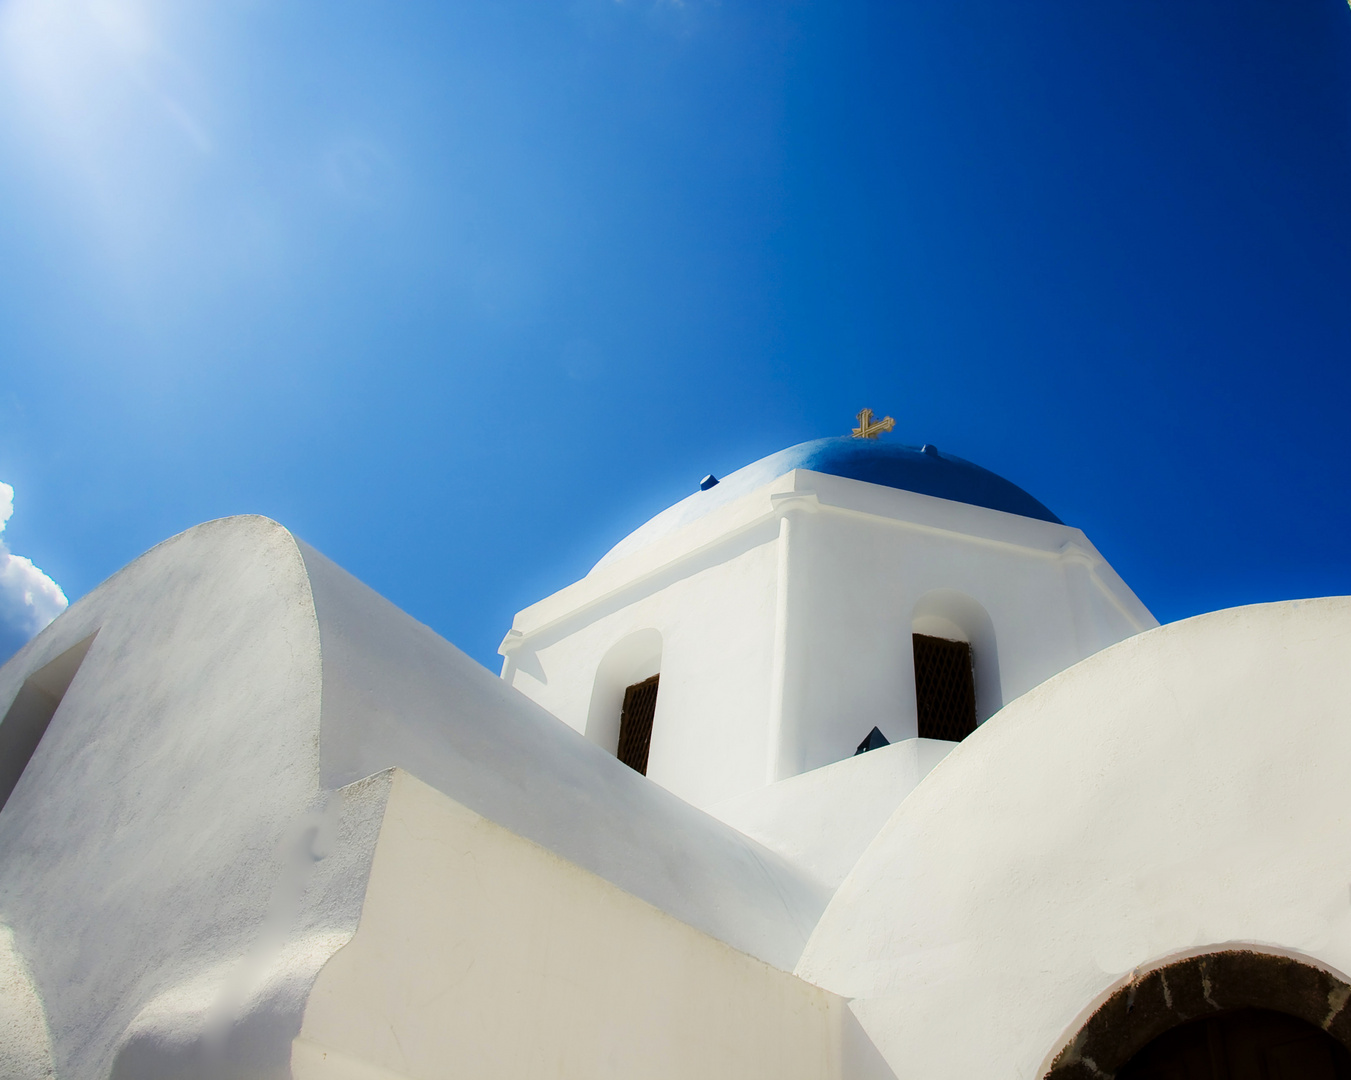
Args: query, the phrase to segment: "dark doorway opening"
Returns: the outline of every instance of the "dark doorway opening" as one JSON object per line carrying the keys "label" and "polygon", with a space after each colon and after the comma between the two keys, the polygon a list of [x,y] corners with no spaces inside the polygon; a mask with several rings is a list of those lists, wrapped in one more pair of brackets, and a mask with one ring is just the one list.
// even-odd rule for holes
{"label": "dark doorway opening", "polygon": [[5,805],[39,744],[94,639],[92,634],[33,673],[26,679],[0,724],[0,809]]}
{"label": "dark doorway opening", "polygon": [[976,729],[975,694],[971,648],[968,643],[918,634],[913,634],[913,645],[919,737],[959,742]]}
{"label": "dark doorway opening", "polygon": [[1156,1037],[1116,1073],[1117,1080],[1351,1080],[1351,1052],[1318,1027],[1283,1013],[1262,1009],[1240,1009],[1184,1023]]}
{"label": "dark doorway opening", "polygon": [[641,774],[646,775],[654,715],[658,692],[659,674],[630,686],[626,690],[622,710],[617,755],[620,760]]}

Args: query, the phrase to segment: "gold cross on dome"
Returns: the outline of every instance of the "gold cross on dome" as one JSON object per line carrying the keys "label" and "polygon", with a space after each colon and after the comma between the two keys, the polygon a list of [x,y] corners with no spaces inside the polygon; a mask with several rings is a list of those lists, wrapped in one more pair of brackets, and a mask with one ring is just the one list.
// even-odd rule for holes
{"label": "gold cross on dome", "polygon": [[864,408],[857,415],[859,426],[851,430],[854,438],[876,439],[881,432],[889,432],[893,430],[896,421],[888,415],[880,420],[874,420],[872,409]]}

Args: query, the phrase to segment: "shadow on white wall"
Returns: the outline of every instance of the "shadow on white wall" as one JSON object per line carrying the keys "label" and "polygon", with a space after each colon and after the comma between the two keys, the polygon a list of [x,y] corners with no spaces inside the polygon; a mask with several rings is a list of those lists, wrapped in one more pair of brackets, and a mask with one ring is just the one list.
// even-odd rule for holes
{"label": "shadow on white wall", "polygon": [[916,603],[911,620],[911,633],[967,642],[971,648],[974,673],[977,723],[981,723],[1002,707],[1003,701],[997,642],[992,620],[983,606],[966,594],[950,589],[936,589],[924,594]]}
{"label": "shadow on white wall", "polygon": [[587,738],[613,755],[617,752],[625,690],[631,685],[660,673],[663,639],[657,630],[648,628],[629,634],[610,648],[600,662],[596,673],[585,732]]}

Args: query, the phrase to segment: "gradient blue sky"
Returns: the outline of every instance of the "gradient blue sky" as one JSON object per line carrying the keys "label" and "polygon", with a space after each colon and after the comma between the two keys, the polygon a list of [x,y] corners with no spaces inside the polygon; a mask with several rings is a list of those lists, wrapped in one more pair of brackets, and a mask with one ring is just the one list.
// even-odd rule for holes
{"label": "gradient blue sky", "polygon": [[847,431],[863,404],[896,416],[898,440],[931,443],[1006,475],[1087,533],[1162,621],[1256,600],[1351,592],[1348,423],[1351,377],[1351,15],[1344,0],[1141,0],[1135,3],[743,0],[497,0],[479,3],[105,0],[0,0],[0,479],[16,490],[5,541],[77,597],[154,543],[201,520],[250,511],[274,517],[491,668],[513,612],[579,577],[615,540],[698,483],[794,442]]}

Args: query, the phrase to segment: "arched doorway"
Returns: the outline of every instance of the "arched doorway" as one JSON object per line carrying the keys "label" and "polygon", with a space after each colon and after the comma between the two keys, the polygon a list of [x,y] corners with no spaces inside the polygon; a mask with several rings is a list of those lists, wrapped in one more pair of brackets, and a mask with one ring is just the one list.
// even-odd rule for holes
{"label": "arched doorway", "polygon": [[1327,969],[1295,957],[1246,949],[1233,949],[1185,957],[1136,974],[1117,988],[1055,1053],[1044,1075],[1048,1080],[1351,1080],[1351,984]]}
{"label": "arched doorway", "polygon": [[1351,1080],[1351,1053],[1322,1029],[1287,1014],[1265,1009],[1240,1009],[1186,1022],[1156,1037],[1116,1072],[1116,1080]]}

